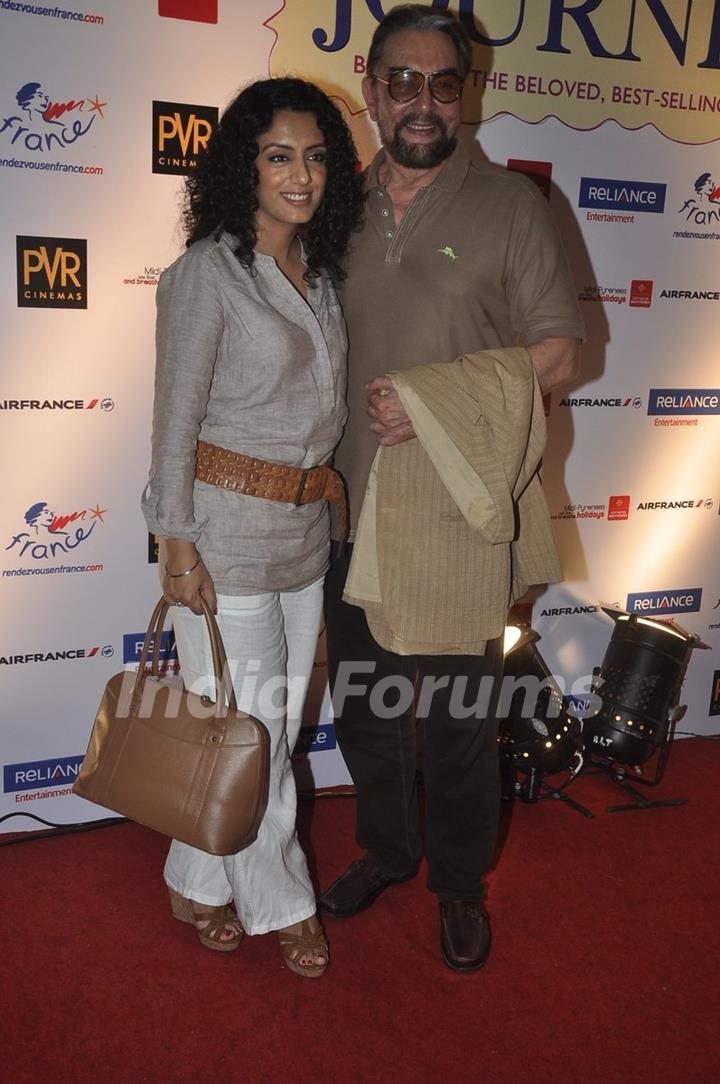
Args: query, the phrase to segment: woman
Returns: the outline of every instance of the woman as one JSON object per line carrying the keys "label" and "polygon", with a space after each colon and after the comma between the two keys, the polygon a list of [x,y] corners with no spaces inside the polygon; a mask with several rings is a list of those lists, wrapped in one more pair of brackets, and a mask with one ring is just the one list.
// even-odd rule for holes
{"label": "woman", "polygon": [[337,476],[325,466],[340,436],[345,417],[345,327],[333,287],[351,234],[360,222],[362,194],[353,141],[337,109],[317,87],[296,78],[260,80],[243,90],[226,111],[187,185],[187,251],[161,276],[157,296],[157,351],[152,466],[142,505],[148,526],[164,540],[163,596],[174,605],[174,628],[185,686],[214,695],[211,659],[199,595],[215,610],[231,667],[239,708],[263,720],[272,736],[269,804],[255,843],[236,855],[218,858],[173,840],[164,870],[174,916],[195,926],[203,946],[224,952],[237,948],[242,936],[277,930],[286,966],[305,977],[322,975],[329,959],[304,856],[295,834],[296,795],[290,762],[318,637],[329,539],[327,498],[338,497]]}

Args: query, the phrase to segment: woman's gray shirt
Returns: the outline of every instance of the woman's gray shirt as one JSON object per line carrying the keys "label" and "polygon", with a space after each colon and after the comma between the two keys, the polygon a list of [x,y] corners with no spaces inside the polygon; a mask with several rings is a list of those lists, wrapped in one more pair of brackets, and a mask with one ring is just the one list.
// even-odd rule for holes
{"label": "woman's gray shirt", "polygon": [[303,588],[327,570],[329,525],[325,501],[299,507],[242,495],[194,480],[197,439],[251,456],[305,468],[326,462],[338,442],[346,416],[346,332],[341,310],[331,283],[324,275],[309,288],[307,303],[278,268],[274,258],[256,251],[251,271],[243,267],[233,253],[234,238],[224,233],[218,242],[209,237],[196,243],[161,275],[157,291],[156,366],[151,471],[141,504],[149,529],[161,537],[194,541],[220,594],[237,595]]}

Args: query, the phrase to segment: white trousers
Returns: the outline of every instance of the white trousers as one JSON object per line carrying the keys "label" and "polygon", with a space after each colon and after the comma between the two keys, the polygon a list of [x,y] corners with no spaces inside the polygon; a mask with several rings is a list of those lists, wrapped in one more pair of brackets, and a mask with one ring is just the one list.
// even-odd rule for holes
{"label": "white trousers", "polygon": [[[305,857],[296,836],[296,788],[289,759],[300,729],[302,709],[314,660],[322,612],[322,579],[299,591],[266,593],[252,596],[219,596],[217,620],[223,639],[240,710],[259,718],[268,728],[271,740],[270,779],[268,805],[255,842],[237,854],[224,857],[213,856],[175,840],[171,845],[164,871],[166,884],[185,897],[209,905],[223,905],[233,899],[243,927],[248,934],[260,934],[296,923],[315,914],[316,906]],[[172,608],[179,660],[185,686],[200,694],[214,692],[212,663],[205,619],[184,608]]]}

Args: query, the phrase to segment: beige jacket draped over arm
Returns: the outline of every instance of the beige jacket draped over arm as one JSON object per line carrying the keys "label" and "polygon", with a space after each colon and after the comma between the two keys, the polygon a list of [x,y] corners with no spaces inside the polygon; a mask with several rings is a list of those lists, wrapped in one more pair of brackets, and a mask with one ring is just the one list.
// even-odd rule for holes
{"label": "beige jacket draped over arm", "polygon": [[540,390],[526,349],[518,347],[482,351],[462,357],[453,362],[421,366],[389,374],[412,421],[418,438],[379,450],[372,469],[360,519],[345,599],[365,609],[372,635],[384,647],[399,654],[484,654],[486,642],[502,634],[509,606],[533,584],[559,581],[562,575],[550,519],[538,472],[547,434]]}

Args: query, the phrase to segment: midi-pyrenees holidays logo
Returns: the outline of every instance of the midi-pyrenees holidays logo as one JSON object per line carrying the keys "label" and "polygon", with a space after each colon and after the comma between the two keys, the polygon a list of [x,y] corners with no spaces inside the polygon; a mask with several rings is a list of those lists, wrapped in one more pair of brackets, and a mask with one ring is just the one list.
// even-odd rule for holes
{"label": "midi-pyrenees holidays logo", "polygon": [[186,175],[195,170],[199,153],[204,149],[218,121],[218,107],[159,101],[152,101],[152,173]]}
{"label": "midi-pyrenees holidays logo", "polygon": [[42,82],[32,80],[15,86],[9,98],[14,100],[7,115],[0,121],[0,141],[6,150],[12,147],[13,151],[43,156],[72,147],[89,134],[98,118],[104,118],[104,111],[108,103],[102,100],[97,93],[93,96],[70,97],[62,90],[59,95],[51,86],[48,92]]}
{"label": "midi-pyrenees holidays logo", "polygon": [[85,545],[103,521],[108,509],[97,504],[93,507],[86,507],[58,513],[44,500],[38,500],[28,506],[21,515],[20,529],[13,533],[4,548],[16,560],[21,559],[30,565],[61,559],[70,555],[76,556],[76,551]]}
{"label": "midi-pyrenees holidays logo", "polygon": [[17,285],[17,303],[19,307],[87,309],[87,243],[85,239],[18,235],[16,239]]}
{"label": "midi-pyrenees holidays logo", "polygon": [[654,281],[645,279],[632,279],[629,285],[602,285],[594,283],[588,284],[578,292],[578,300],[585,302],[599,302],[605,304],[623,305],[627,303],[630,308],[651,308]]}
{"label": "midi-pyrenees holidays logo", "polygon": [[702,596],[702,587],[686,587],[628,594],[625,608],[628,612],[642,616],[660,616],[673,613],[680,613],[699,612],[701,608]]}

